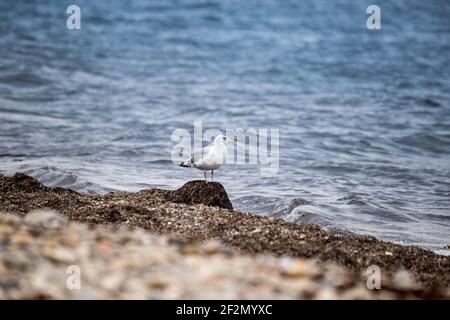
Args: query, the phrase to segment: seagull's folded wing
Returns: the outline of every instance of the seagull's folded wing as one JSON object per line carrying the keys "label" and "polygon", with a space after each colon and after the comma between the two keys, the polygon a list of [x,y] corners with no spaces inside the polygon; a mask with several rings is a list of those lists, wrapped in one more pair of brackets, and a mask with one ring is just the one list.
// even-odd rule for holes
{"label": "seagull's folded wing", "polygon": [[213,145],[209,145],[199,150],[193,152],[192,157],[191,155],[190,162],[193,164],[197,163],[201,160],[208,155],[212,146]]}

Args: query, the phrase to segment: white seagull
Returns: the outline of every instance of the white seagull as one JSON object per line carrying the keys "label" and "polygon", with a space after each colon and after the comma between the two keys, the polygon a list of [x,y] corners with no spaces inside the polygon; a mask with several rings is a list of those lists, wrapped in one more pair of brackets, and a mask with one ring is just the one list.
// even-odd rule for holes
{"label": "white seagull", "polygon": [[193,167],[204,171],[205,180],[207,183],[206,171],[211,171],[211,178],[213,181],[213,174],[214,170],[219,168],[225,161],[227,153],[227,144],[233,144],[237,142],[223,135],[219,135],[215,137],[215,138],[213,143],[197,151],[193,152],[190,158],[180,163],[179,166],[186,167]]}

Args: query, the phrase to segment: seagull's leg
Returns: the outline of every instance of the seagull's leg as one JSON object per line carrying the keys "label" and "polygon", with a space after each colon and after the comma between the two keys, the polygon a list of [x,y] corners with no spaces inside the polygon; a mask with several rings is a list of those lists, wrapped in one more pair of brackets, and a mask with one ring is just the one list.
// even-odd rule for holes
{"label": "seagull's leg", "polygon": [[205,181],[207,184],[206,170],[204,170],[204,175]]}
{"label": "seagull's leg", "polygon": [[214,181],[213,176],[213,174],[214,170],[211,170],[211,180]]}

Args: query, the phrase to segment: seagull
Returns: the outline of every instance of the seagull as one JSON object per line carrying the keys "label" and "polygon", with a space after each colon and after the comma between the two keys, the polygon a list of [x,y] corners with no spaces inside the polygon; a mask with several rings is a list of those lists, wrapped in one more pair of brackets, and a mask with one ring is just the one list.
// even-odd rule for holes
{"label": "seagull", "polygon": [[219,135],[215,137],[215,138],[213,143],[197,151],[193,152],[190,158],[180,163],[179,166],[184,167],[193,167],[204,171],[204,177],[206,182],[208,182],[206,176],[206,171],[211,171],[211,178],[213,181],[213,174],[214,170],[219,168],[225,161],[227,153],[227,144],[233,144],[237,142],[223,135]]}

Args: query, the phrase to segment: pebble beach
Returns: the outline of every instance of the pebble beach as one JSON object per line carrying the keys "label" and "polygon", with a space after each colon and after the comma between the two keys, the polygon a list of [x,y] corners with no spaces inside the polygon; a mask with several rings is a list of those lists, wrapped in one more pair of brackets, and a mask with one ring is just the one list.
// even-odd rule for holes
{"label": "pebble beach", "polygon": [[[134,193],[120,192],[91,196],[60,188],[51,188],[24,174],[17,174],[12,177],[0,176],[0,299],[263,299],[413,299],[450,298],[449,283],[450,257],[442,256],[418,247],[398,245],[367,236],[341,234],[324,230],[315,225],[295,224],[278,219],[259,216],[234,210],[221,184],[192,181],[177,190],[150,189]],[[381,290],[368,290],[366,268],[375,264],[381,268]],[[68,268],[75,265],[80,270],[80,289],[70,288]]]}

